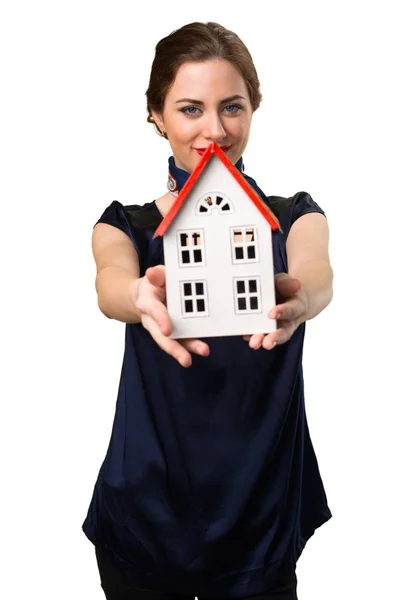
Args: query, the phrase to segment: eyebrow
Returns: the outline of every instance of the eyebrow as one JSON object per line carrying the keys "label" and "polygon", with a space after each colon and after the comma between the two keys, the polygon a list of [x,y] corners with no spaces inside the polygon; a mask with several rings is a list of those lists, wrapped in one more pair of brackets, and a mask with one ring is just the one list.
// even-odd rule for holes
{"label": "eyebrow", "polygon": [[[204,102],[190,98],[183,98],[181,99],[176,101],[176,105],[178,103],[184,102],[188,102],[193,104],[204,105]],[[239,99],[243,99],[246,100],[246,98],[240,95],[234,95],[224,99],[219,103],[224,103]]]}

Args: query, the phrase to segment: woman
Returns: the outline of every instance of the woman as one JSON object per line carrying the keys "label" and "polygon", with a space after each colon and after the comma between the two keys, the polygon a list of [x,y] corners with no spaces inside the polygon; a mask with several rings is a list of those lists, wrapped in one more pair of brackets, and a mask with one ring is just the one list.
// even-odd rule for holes
{"label": "woman", "polygon": [[241,172],[253,114],[261,100],[257,74],[248,50],[236,35],[215,23],[191,23],[158,42],[147,95],[148,119],[170,144],[168,192],[151,203],[125,207],[114,201],[105,211],[93,231],[93,250],[97,268],[96,284],[99,307],[106,316],[126,323],[125,352],[112,435],[107,454],[101,466],[83,531],[95,545],[102,586],[109,600],[138,598],[156,591],[157,596],[241,598],[264,594],[283,600],[296,598],[296,562],[313,531],[331,517],[308,430],[304,407],[302,356],[305,322],[320,313],[332,298],[332,273],[328,256],[328,227],[322,210],[305,191],[288,198],[266,197],[251,177],[243,175],[280,220],[282,232],[273,234],[273,245],[277,304],[269,314],[278,324],[277,330],[266,335],[180,340],[169,339],[172,327],[165,303],[165,278],[162,239],[152,236],[210,142],[218,143]]}

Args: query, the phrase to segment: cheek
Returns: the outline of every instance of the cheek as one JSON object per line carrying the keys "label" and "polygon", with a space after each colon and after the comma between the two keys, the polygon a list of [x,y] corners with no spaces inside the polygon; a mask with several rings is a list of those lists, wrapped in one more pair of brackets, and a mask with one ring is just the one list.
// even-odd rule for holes
{"label": "cheek", "polygon": [[177,143],[184,143],[188,141],[195,135],[198,128],[194,122],[189,120],[185,118],[175,118],[172,130],[170,132]]}
{"label": "cheek", "polygon": [[233,119],[230,121],[226,122],[226,131],[230,133],[240,139],[243,138],[248,138],[249,133],[250,129],[250,123],[248,118],[244,118],[242,119]]}

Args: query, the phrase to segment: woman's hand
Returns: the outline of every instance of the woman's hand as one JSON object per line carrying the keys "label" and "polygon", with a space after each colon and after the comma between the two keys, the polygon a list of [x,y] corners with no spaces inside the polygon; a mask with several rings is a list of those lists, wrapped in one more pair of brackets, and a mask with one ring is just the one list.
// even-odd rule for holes
{"label": "woman's hand", "polygon": [[268,318],[277,319],[277,329],[269,334],[256,334],[244,336],[244,339],[249,342],[250,348],[257,349],[261,347],[267,350],[273,349],[275,345],[287,342],[298,327],[302,323],[307,312],[307,299],[305,294],[298,279],[292,277],[285,273],[280,273],[275,276],[275,281],[277,304],[269,313]]}
{"label": "woman's hand", "polygon": [[166,352],[172,356],[184,367],[189,367],[192,363],[191,352],[206,357],[209,353],[209,346],[200,340],[194,339],[174,340],[169,337],[172,330],[172,323],[165,304],[166,298],[166,286],[165,268],[163,264],[147,269],[146,274],[138,280],[136,306],[141,316],[141,322],[145,329],[149,332],[156,343]]}

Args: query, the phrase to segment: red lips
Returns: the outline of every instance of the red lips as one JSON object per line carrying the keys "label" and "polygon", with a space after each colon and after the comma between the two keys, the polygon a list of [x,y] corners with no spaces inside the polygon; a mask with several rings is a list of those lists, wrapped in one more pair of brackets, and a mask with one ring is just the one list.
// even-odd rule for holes
{"label": "red lips", "polygon": [[[206,148],[194,148],[200,156],[203,155],[206,150]],[[227,152],[231,147],[231,145],[227,145],[229,146],[220,146],[220,147],[222,151]]]}

